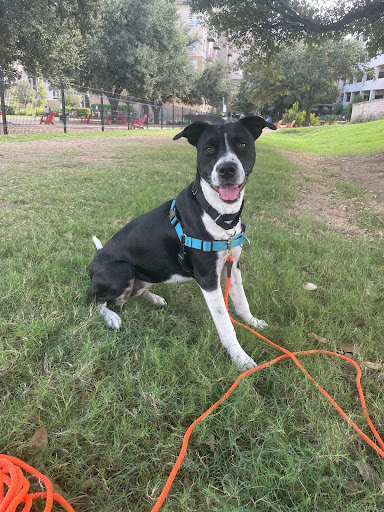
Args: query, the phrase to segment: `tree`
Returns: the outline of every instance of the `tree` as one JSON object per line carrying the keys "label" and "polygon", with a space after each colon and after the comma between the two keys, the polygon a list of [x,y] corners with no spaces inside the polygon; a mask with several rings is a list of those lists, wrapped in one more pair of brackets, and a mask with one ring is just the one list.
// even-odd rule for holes
{"label": "tree", "polygon": [[[274,102],[273,94],[276,98],[284,94],[290,93],[291,103],[298,100],[302,108],[306,110],[305,125],[309,125],[309,118],[312,107],[323,103],[334,103],[340,94],[337,84],[339,78],[351,78],[362,72],[362,63],[366,58],[364,49],[359,41],[353,40],[336,41],[326,40],[321,43],[308,45],[301,42],[294,49],[288,48],[284,49],[272,65],[273,73],[268,71],[267,67],[261,68],[256,61],[249,61],[245,68],[245,75],[248,82],[247,95],[251,101],[262,100],[263,104]],[[279,76],[278,82],[275,77]],[[252,71],[254,75],[252,80]]]}
{"label": "tree", "polygon": [[80,106],[81,102],[81,95],[73,89],[69,87],[69,88],[66,89],[65,94],[65,103],[67,108],[77,108]]}
{"label": "tree", "polygon": [[43,80],[39,79],[37,81],[34,100],[33,101],[33,106],[36,107],[41,107],[45,102],[46,104],[47,96],[47,90],[46,85]]}
{"label": "tree", "polygon": [[234,90],[233,84],[230,79],[230,69],[225,61],[219,59],[215,61],[207,64],[205,68],[197,78],[193,88],[194,94],[192,102],[195,103],[206,103],[217,110],[221,109],[223,98],[226,104],[230,104]]}
{"label": "tree", "polygon": [[25,109],[27,104],[32,103],[36,96],[36,92],[35,91],[28,80],[21,80],[10,90],[10,94],[13,100],[18,103],[24,105]]}
{"label": "tree", "polygon": [[[146,98],[157,104],[174,100],[188,94],[194,73],[190,63],[187,48],[188,41],[186,32],[182,27],[174,4],[166,0],[103,0],[99,24],[92,36],[92,41],[84,52],[83,79],[88,86],[102,87],[107,91],[113,91],[109,98],[114,116],[123,90],[125,89],[131,97]],[[160,107],[154,107],[155,113],[159,112]]]}
{"label": "tree", "polygon": [[17,64],[21,64],[28,74],[54,79],[67,75],[79,66],[79,52],[85,40],[87,31],[93,22],[94,15],[97,11],[99,0],[0,0],[0,66],[9,77],[17,76]]}
{"label": "tree", "polygon": [[341,38],[348,34],[360,34],[368,38],[367,48],[371,56],[384,50],[384,0],[339,0],[332,6],[322,1],[298,0],[255,0],[251,2],[247,0],[229,0],[224,3],[218,0],[189,0],[190,5],[195,11],[204,13],[208,24],[220,33],[225,35],[233,45],[246,49],[248,54],[265,58],[269,58],[276,54],[282,46],[295,45],[298,40],[313,41],[320,41],[326,34],[330,39]]}

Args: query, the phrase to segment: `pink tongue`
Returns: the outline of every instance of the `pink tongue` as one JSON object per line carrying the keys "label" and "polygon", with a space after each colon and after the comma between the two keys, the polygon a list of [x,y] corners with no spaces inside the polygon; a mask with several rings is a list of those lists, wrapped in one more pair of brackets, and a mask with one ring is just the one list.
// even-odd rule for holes
{"label": "pink tongue", "polygon": [[222,199],[228,201],[232,201],[236,199],[237,199],[239,193],[239,189],[238,185],[232,184],[227,184],[219,187],[219,192]]}

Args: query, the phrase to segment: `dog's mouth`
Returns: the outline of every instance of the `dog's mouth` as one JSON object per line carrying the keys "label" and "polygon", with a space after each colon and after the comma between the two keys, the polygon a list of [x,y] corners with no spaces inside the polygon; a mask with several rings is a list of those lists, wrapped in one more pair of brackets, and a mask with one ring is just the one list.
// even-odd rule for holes
{"label": "dog's mouth", "polygon": [[243,190],[246,184],[246,179],[241,185],[229,183],[221,185],[218,187],[211,184],[211,186],[219,195],[221,200],[225,202],[231,203],[236,201],[239,199],[241,191]]}

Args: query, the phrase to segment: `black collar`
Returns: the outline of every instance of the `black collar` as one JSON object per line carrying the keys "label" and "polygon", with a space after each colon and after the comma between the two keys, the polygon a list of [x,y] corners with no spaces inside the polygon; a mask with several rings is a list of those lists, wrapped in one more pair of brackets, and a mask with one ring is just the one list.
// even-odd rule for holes
{"label": "black collar", "polygon": [[239,222],[243,207],[244,201],[242,203],[240,208],[238,212],[233,214],[226,214],[222,215],[215,209],[211,206],[205,198],[201,188],[200,181],[200,176],[197,172],[196,180],[192,185],[192,193],[196,198],[199,204],[208,215],[213,219],[216,224],[226,230],[234,228]]}

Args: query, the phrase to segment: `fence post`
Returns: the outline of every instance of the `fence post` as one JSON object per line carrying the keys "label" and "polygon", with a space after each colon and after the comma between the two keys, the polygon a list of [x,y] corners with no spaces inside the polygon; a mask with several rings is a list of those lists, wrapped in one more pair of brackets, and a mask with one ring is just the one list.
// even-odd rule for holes
{"label": "fence post", "polygon": [[128,128],[127,128],[129,131],[130,127],[130,104],[128,100],[127,118],[127,122]]}
{"label": "fence post", "polygon": [[1,109],[2,115],[3,133],[4,135],[8,135],[7,124],[6,116],[6,112],[4,96],[4,91],[3,72],[1,68],[0,69],[0,93]]}
{"label": "fence post", "polygon": [[163,105],[161,102],[160,111],[160,118],[161,130],[163,127]]}
{"label": "fence post", "polygon": [[175,123],[175,106],[173,103],[172,108],[172,124],[174,127]]}
{"label": "fence post", "polygon": [[104,114],[103,97],[104,93],[103,92],[103,88],[101,88],[100,91],[100,100],[101,108],[100,112],[101,118],[101,128],[103,132],[104,130]]}
{"label": "fence post", "polygon": [[64,129],[64,133],[67,133],[66,120],[66,111],[65,98],[65,94],[64,83],[62,79],[60,83],[61,88],[62,104],[62,118]]}
{"label": "fence post", "polygon": [[182,125],[184,125],[184,109],[182,105],[182,120],[181,118],[182,122]]}

